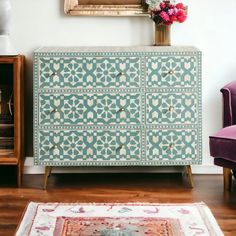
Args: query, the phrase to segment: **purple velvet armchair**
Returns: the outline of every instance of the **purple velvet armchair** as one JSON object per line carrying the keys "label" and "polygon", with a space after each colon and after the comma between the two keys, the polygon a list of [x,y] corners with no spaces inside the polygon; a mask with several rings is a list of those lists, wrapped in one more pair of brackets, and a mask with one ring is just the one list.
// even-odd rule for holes
{"label": "purple velvet armchair", "polygon": [[209,141],[210,147],[210,153],[213,158],[214,156],[214,164],[223,167],[224,181],[224,190],[231,190],[232,174],[236,177],[236,81],[233,81],[222,88],[221,90],[223,97],[223,129],[219,130],[218,132],[211,136]]}

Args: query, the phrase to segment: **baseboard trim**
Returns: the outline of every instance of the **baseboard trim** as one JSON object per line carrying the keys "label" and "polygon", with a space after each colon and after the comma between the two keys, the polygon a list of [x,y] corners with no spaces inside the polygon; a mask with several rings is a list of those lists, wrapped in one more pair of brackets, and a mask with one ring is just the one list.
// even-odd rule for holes
{"label": "baseboard trim", "polygon": [[[180,172],[180,168],[178,167],[56,167],[51,171],[54,173],[146,173],[144,172],[151,173],[161,172],[165,173]],[[196,166],[192,166],[192,173],[195,174],[222,174],[222,168],[212,165],[194,165]],[[44,167],[40,166],[34,166],[33,159],[33,157],[27,157],[25,162],[24,169],[24,173],[27,174],[43,174],[44,172]]]}

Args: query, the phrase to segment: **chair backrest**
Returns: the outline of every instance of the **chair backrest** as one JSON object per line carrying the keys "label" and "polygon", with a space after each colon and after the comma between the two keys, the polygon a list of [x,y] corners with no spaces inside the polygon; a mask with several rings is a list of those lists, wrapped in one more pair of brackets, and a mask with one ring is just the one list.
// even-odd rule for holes
{"label": "chair backrest", "polygon": [[224,86],[220,91],[222,92],[223,98],[223,127],[224,127],[236,124],[236,81],[234,81]]}

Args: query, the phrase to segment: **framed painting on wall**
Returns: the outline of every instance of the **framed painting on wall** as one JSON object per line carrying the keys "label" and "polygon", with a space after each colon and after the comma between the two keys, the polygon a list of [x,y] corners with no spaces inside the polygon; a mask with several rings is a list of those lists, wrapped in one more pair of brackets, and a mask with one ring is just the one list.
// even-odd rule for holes
{"label": "framed painting on wall", "polygon": [[64,5],[64,10],[66,14],[71,15],[78,15],[83,16],[81,15],[94,16],[147,16],[148,7],[144,0],[65,0]]}

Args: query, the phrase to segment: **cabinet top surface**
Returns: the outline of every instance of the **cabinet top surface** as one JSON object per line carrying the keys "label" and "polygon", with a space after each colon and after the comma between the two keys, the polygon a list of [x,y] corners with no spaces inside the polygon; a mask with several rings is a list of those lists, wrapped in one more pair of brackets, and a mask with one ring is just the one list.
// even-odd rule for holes
{"label": "cabinet top surface", "polygon": [[184,52],[182,51],[189,52],[195,52],[200,50],[195,47],[191,46],[133,46],[129,47],[40,47],[39,49],[35,50],[35,53],[64,53],[62,52],[69,53],[90,52]]}

